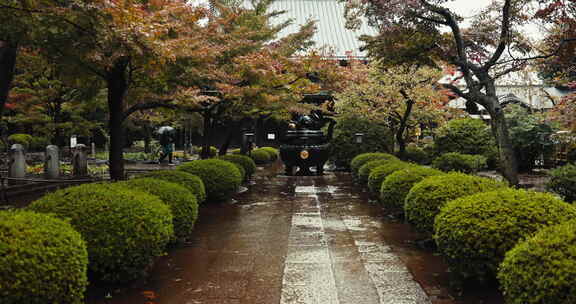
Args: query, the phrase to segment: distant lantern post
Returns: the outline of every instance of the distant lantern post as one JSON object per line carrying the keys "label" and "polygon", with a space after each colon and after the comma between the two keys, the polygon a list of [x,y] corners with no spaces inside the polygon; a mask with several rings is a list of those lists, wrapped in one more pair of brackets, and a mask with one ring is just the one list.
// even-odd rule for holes
{"label": "distant lantern post", "polygon": [[363,139],[364,133],[355,133],[354,138],[355,143],[359,144],[363,143]]}

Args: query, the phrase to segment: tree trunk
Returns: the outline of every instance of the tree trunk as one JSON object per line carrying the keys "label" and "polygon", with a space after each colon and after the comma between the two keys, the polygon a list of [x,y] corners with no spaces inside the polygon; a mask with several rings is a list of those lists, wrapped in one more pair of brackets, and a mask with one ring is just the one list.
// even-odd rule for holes
{"label": "tree trunk", "polygon": [[[406,102],[407,107],[402,118],[401,119],[399,127],[396,133],[396,140],[398,144],[399,148],[398,157],[399,155],[400,159],[405,159],[406,149],[406,145],[404,137],[404,134],[407,128],[407,123],[411,113],[414,103],[412,100],[408,99]],[[406,96],[406,94],[403,95]]]}
{"label": "tree trunk", "polygon": [[496,138],[499,148],[500,163],[503,176],[509,182],[511,186],[516,186],[519,184],[518,173],[518,166],[517,161],[512,144],[509,137],[508,129],[503,111],[501,109],[490,114],[492,119],[491,126],[494,132],[497,136]]}
{"label": "tree trunk", "polygon": [[144,131],[145,135],[144,140],[144,152],[147,153],[152,153],[151,148],[152,132],[151,128],[152,129],[148,124],[145,124],[144,127]]}
{"label": "tree trunk", "polygon": [[61,100],[56,100],[53,109],[52,118],[55,128],[53,134],[53,138],[51,142],[56,145],[62,148],[65,144],[65,140],[61,130],[60,125],[63,121],[62,112],[62,105],[63,101]]}
{"label": "tree trunk", "polygon": [[262,146],[262,142],[264,127],[264,121],[262,117],[259,117],[256,122],[254,135],[255,139],[254,138],[255,144],[258,147]]}
{"label": "tree trunk", "polygon": [[238,126],[238,123],[232,122],[229,126],[227,131],[228,131],[224,142],[220,148],[219,151],[219,155],[221,156],[226,155],[228,149],[232,141],[234,133],[234,130],[236,130]]}
{"label": "tree trunk", "polygon": [[110,137],[109,158],[109,166],[110,178],[113,180],[121,180],[125,178],[124,171],[123,152],[124,140],[123,111],[123,103],[127,88],[127,81],[125,73],[129,62],[129,58],[120,58],[107,73],[108,102],[109,118],[109,133]]}
{"label": "tree trunk", "polygon": [[203,114],[203,121],[204,119],[203,125],[202,148],[200,155],[201,160],[202,159],[206,159],[210,157],[210,150],[209,139],[211,128],[211,116],[209,110],[205,110]]}
{"label": "tree trunk", "polygon": [[0,40],[0,119],[2,116],[5,105],[7,101],[8,95],[14,75],[15,68],[16,62],[17,50],[17,46],[12,44],[9,42]]}

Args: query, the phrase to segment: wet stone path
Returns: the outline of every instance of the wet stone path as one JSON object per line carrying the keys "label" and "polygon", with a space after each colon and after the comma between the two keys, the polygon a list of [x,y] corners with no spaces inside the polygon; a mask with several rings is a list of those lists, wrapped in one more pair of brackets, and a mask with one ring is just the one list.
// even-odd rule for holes
{"label": "wet stone path", "polygon": [[194,235],[185,246],[169,250],[169,254],[158,261],[146,281],[126,290],[91,288],[88,303],[109,304],[197,304],[406,304],[440,304],[457,302],[439,299],[430,288],[423,289],[401,258],[387,242],[379,209],[368,203],[366,198],[352,183],[349,174],[330,172],[321,177],[289,177],[276,175],[280,168],[260,170],[249,190],[235,198],[235,202],[202,207]]}

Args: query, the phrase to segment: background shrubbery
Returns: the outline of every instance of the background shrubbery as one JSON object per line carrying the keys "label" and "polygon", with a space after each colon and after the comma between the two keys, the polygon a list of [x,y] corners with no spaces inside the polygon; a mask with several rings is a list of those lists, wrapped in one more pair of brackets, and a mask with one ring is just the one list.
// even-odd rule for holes
{"label": "background shrubbery", "polygon": [[570,164],[549,171],[550,179],[546,186],[548,190],[556,193],[562,196],[566,201],[571,202],[576,201],[576,165]]}
{"label": "background shrubbery", "polygon": [[[338,120],[334,130],[334,136],[331,142],[331,159],[337,167],[348,167],[352,159],[358,154],[370,152],[392,152],[394,140],[390,129],[382,125],[369,121],[369,120],[351,116],[344,116]],[[363,133],[362,143],[356,143],[355,138],[355,133]]]}
{"label": "background shrubbery", "polygon": [[488,165],[496,165],[498,161],[497,148],[490,130],[489,126],[480,120],[469,118],[457,119],[449,121],[446,125],[438,129],[434,143],[434,149],[436,157],[449,152],[457,152],[462,154],[479,155],[486,156]]}
{"label": "background shrubbery", "polygon": [[415,145],[408,145],[406,148],[405,153],[404,155],[407,161],[410,161],[419,164],[423,165],[427,165],[430,164],[431,160],[431,155],[423,149]]}
{"label": "background shrubbery", "polygon": [[487,167],[487,162],[486,157],[479,155],[471,155],[463,154],[455,152],[451,152],[443,154],[437,158],[433,161],[432,166],[445,172],[454,171],[466,173],[474,173]]}

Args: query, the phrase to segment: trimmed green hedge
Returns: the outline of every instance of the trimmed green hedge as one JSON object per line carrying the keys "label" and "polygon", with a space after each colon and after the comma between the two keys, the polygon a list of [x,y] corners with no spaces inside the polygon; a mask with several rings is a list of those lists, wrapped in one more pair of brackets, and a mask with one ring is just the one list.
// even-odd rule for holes
{"label": "trimmed green hedge", "polygon": [[250,152],[250,156],[254,161],[257,165],[260,165],[268,163],[272,160],[269,152],[266,151],[261,149],[255,149]]}
{"label": "trimmed green hedge", "polygon": [[375,160],[369,161],[363,164],[359,169],[357,175],[357,179],[360,183],[365,184],[369,183],[368,182],[369,176],[373,169],[382,165],[384,165],[394,161],[400,161],[395,156],[391,155],[388,155],[391,157],[383,157],[377,160]]}
{"label": "trimmed green hedge", "polygon": [[188,190],[184,187],[175,183],[153,178],[139,178],[117,183],[123,185],[130,189],[137,189],[156,196],[169,206],[173,216],[174,235],[177,240],[183,240],[190,236],[192,232],[198,216],[198,203],[196,197]]}
{"label": "trimmed green hedge", "polygon": [[431,156],[423,149],[419,147],[412,145],[410,145],[406,147],[405,153],[405,157],[407,161],[409,161],[422,165],[426,165],[430,164],[431,160]]}
{"label": "trimmed green hedge", "polygon": [[507,303],[514,304],[538,304],[542,303],[553,304],[569,304],[576,303],[576,221],[571,221],[542,229],[534,236],[518,244],[511,250],[507,252],[504,260],[500,265],[498,273],[499,282]]}
{"label": "trimmed green hedge", "polygon": [[73,229],[71,225],[64,221],[46,215],[28,211],[1,211],[0,216],[0,303],[14,303],[41,304],[48,303],[79,304],[83,303],[85,289],[88,283],[86,274],[88,261],[88,255],[85,243],[80,234]]}
{"label": "trimmed green hedge", "polygon": [[366,153],[360,154],[353,158],[350,163],[350,168],[353,174],[353,175],[357,175],[359,170],[362,166],[368,162],[376,160],[391,160],[389,159],[394,158],[396,157],[392,155],[387,153],[376,152],[372,152],[370,153]]}
{"label": "trimmed green hedge", "polygon": [[231,154],[227,155],[221,156],[218,158],[224,160],[241,165],[243,168],[247,177],[249,177],[253,175],[256,171],[256,164],[253,159],[247,156],[243,155],[238,155]]}
{"label": "trimmed green hedge", "polygon": [[444,174],[443,172],[432,168],[417,166],[413,166],[411,167],[399,170],[387,176],[383,182],[380,189],[380,203],[387,206],[391,207],[404,209],[404,204],[406,197],[413,186],[427,177]]}
{"label": "trimmed green hedge", "polygon": [[217,201],[229,199],[238,189],[242,181],[242,176],[240,171],[233,163],[219,159],[207,159],[203,160],[198,160],[187,163],[180,166],[176,169],[201,177],[206,189],[207,200],[212,201]]}
{"label": "trimmed green hedge", "polygon": [[437,158],[433,161],[432,166],[445,172],[454,171],[465,173],[473,173],[478,171],[487,167],[487,160],[485,156],[479,155],[470,155],[454,152],[443,154]]}
{"label": "trimmed green hedge", "polygon": [[372,170],[369,176],[368,181],[368,187],[371,192],[375,194],[379,194],[382,184],[386,177],[395,172],[399,170],[405,169],[416,165],[407,162],[399,161],[392,161],[385,164],[377,167]]}
{"label": "trimmed green hedge", "polygon": [[269,153],[270,155],[271,161],[276,161],[279,157],[280,153],[278,149],[271,147],[261,147],[260,149],[265,151]]}
{"label": "trimmed green hedge", "polygon": [[439,250],[446,259],[452,271],[464,278],[473,276],[479,279],[495,278],[498,266],[503,261],[505,253],[514,247],[518,242],[531,236],[542,228],[576,218],[576,208],[550,194],[512,189],[502,189],[496,191],[480,193],[475,195],[460,198],[447,203],[442,209],[435,222],[435,239]]}
{"label": "trimmed green hedge", "polygon": [[138,175],[134,178],[151,178],[158,179],[178,184],[183,186],[195,195],[197,200],[199,204],[203,203],[206,199],[206,192],[204,184],[201,178],[197,176],[183,171],[175,170],[157,170]]}
{"label": "trimmed green hedge", "polygon": [[576,201],[576,165],[570,164],[565,165],[565,166],[551,170],[549,174],[551,178],[546,185],[546,187],[548,190],[556,193],[563,197],[566,201],[571,202]]}
{"label": "trimmed green hedge", "polygon": [[490,191],[506,187],[505,183],[490,179],[454,172],[446,174],[428,177],[413,186],[406,197],[404,208],[405,215],[408,222],[414,224],[417,229],[430,235],[433,233],[434,221],[440,210],[447,202],[465,196],[471,195],[476,193]]}
{"label": "trimmed green hedge", "polygon": [[173,217],[169,208],[157,197],[146,193],[127,189],[122,186],[110,183],[100,183],[98,184],[86,184],[60,190],[48,194],[31,204],[28,208],[34,211],[53,214],[60,218],[69,219],[72,226],[80,233],[87,244],[89,259],[89,272],[98,279],[110,282],[126,282],[142,277],[149,265],[153,262],[155,258],[162,255],[165,247],[174,234],[173,225]]}

